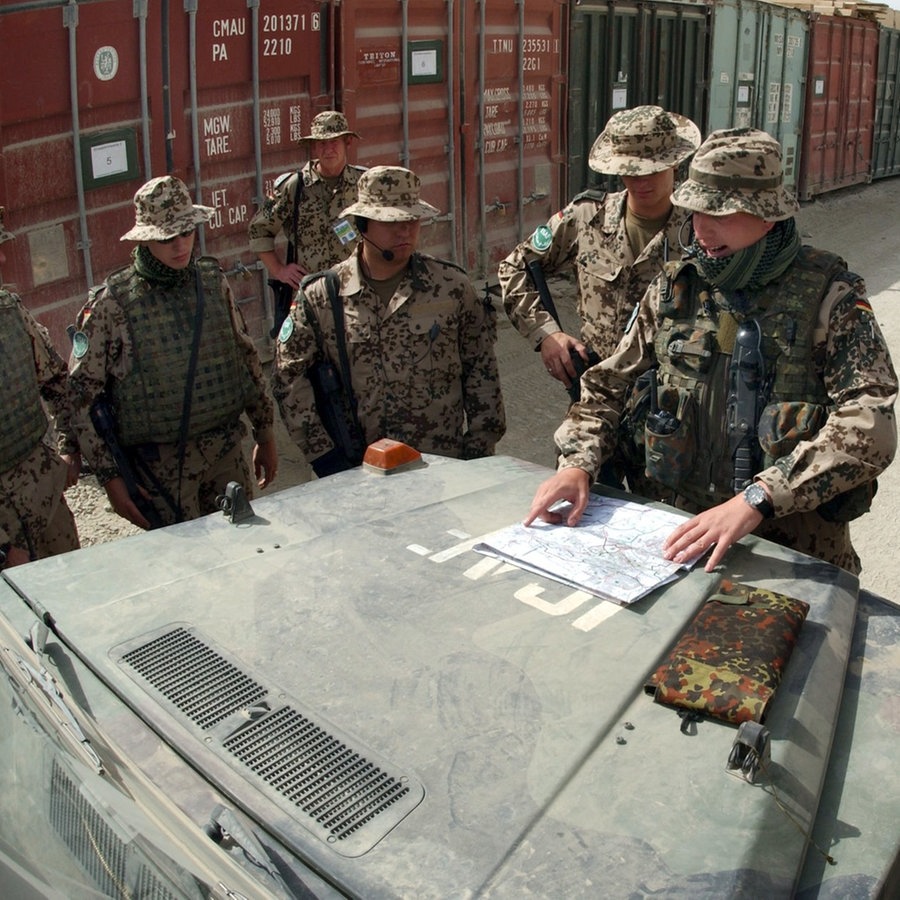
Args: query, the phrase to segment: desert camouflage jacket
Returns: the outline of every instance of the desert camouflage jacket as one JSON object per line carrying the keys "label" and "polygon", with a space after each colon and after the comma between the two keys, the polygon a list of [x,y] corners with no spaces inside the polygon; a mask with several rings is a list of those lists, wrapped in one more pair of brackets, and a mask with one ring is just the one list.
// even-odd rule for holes
{"label": "desert camouflage jacket", "polygon": [[[386,437],[405,442],[423,452],[466,458],[489,455],[505,431],[505,416],[494,349],[496,327],[494,309],[477,297],[466,274],[449,262],[416,253],[390,301],[385,305],[362,275],[357,253],[334,268],[340,279],[351,380],[358,407],[358,415],[367,443]],[[277,341],[273,387],[288,432],[308,459],[315,459],[333,447],[316,410],[312,387],[305,373],[321,356],[307,312],[316,319],[328,358],[338,364],[335,328],[324,277],[306,284],[306,304],[299,295]]]}
{"label": "desert camouflage jacket", "polygon": [[[121,304],[109,290],[102,287],[93,292],[77,317],[73,352],[71,358],[68,384],[73,410],[73,419],[84,455],[102,483],[115,475],[117,470],[108,449],[93,427],[90,418],[90,408],[101,392],[109,389],[113,381],[124,381],[132,370],[135,357],[134,342],[141,339],[140,332],[134,331]],[[257,350],[249,334],[226,277],[222,273],[220,292],[231,318],[238,356],[246,368],[254,389],[245,403],[245,410],[253,428],[254,439],[258,444],[274,439],[274,404],[270,397]],[[187,281],[192,291],[194,282],[192,278]],[[233,426],[234,422],[223,422],[222,426]]]}
{"label": "desert camouflage jacket", "polygon": [[[0,288],[0,342],[6,354],[16,346],[28,354],[26,359],[4,359],[0,368],[4,378],[4,396],[10,407],[4,414],[3,432],[6,445],[6,431],[31,431],[37,434],[30,447],[22,448],[26,452],[34,447],[45,431],[48,423],[40,402],[45,401],[53,419],[59,454],[70,454],[78,452],[78,445],[71,428],[71,419],[66,387],[67,371],[66,364],[54,347],[45,328],[37,322],[24,306],[17,295]],[[26,410],[36,416],[36,429],[30,429],[25,418]],[[5,383],[15,377],[16,383]]]}
{"label": "desert camouflage jacket", "polygon": [[[827,540],[810,533],[832,526],[817,514],[822,506],[839,495],[874,480],[894,458],[897,436],[893,409],[899,385],[884,337],[869,304],[863,280],[836,279],[826,288],[810,338],[813,368],[821,380],[827,416],[819,429],[754,476],[767,488],[775,509],[775,520],[764,520],[760,533],[853,570],[852,553],[845,523],[838,523]],[[554,436],[561,453],[559,467],[580,467],[595,476],[615,445],[620,419],[631,386],[641,373],[658,364],[665,370],[667,359],[657,359],[656,339],[661,327],[660,310],[668,284],[663,275],[654,281],[641,303],[638,318],[613,355],[585,373],[582,380],[582,401],[574,406]],[[721,423],[706,421],[712,409],[723,409],[713,396],[691,404],[694,435],[721,435]],[[727,379],[707,379],[705,391],[727,391]],[[792,277],[793,265],[780,279],[764,289],[771,293]],[[731,453],[727,441],[721,440],[715,445],[720,454]],[[710,492],[721,495],[721,486],[710,486]],[[706,299],[715,304],[715,288]],[[695,502],[685,508],[699,509]]]}
{"label": "desert camouflage jacket", "polygon": [[601,202],[593,193],[581,194],[547,223],[553,237],[546,250],[536,250],[531,239],[520,244],[500,263],[498,271],[506,312],[516,329],[537,347],[545,336],[560,330],[540,301],[525,265],[531,258],[540,260],[547,276],[574,268],[578,282],[578,311],[581,322],[581,339],[603,358],[612,354],[630,317],[650,283],[662,268],[666,241],[674,258],[679,254],[678,233],[686,217],[686,211],[674,208],[666,227],[653,238],[635,259],[625,229],[626,195],[624,191],[607,195]]}
{"label": "desert camouflage jacket", "polygon": [[354,249],[356,239],[343,244],[333,229],[342,211],[357,201],[357,182],[364,169],[349,165],[345,167],[336,186],[332,187],[316,172],[312,161],[304,165],[300,172],[303,182],[303,196],[298,206],[298,219],[295,230],[292,226],[294,196],[298,183],[298,177],[296,173],[283,181],[252,219],[249,229],[249,247],[255,252],[274,250],[277,235],[282,232],[290,242],[296,232],[295,261],[310,273],[325,269],[348,257]]}

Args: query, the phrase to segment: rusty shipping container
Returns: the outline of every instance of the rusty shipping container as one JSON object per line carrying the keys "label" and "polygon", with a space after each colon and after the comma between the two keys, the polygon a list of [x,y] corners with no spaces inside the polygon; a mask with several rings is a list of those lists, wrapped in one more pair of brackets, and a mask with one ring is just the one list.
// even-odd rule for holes
{"label": "rusty shipping container", "polygon": [[200,231],[199,250],[217,257],[229,274],[253,334],[264,343],[271,307],[264,271],[247,247],[248,222],[276,176],[305,162],[307,152],[296,143],[316,111],[334,106],[344,109],[362,136],[354,162],[407,164],[423,178],[425,198],[443,210],[441,218],[423,231],[423,249],[454,259],[475,275],[489,275],[511,247],[561,204],[565,179],[564,131],[567,6],[559,0],[476,2],[349,0],[338,4],[312,0],[194,0],[186,3],[116,0],[0,2],[2,97],[0,119],[0,200],[18,237],[4,274],[64,348],[65,332],[91,287],[128,261],[131,245],[118,240],[133,221],[133,192],[149,178],[170,172],[184,179],[198,202],[215,207],[215,219]]}
{"label": "rusty shipping container", "polygon": [[47,325],[62,350],[65,330],[85,298],[88,288],[128,261],[131,245],[118,239],[133,223],[133,193],[146,179],[170,172],[184,179],[198,202],[215,207],[215,219],[200,231],[200,250],[218,257],[224,268],[239,276],[231,279],[254,334],[263,335],[267,309],[264,278],[247,246],[247,225],[272,176],[298,164],[297,140],[317,107],[330,104],[328,23],[321,3],[308,0],[265,0],[249,9],[246,0],[198,0],[192,3],[103,0],[76,3],[46,2],[0,4],[2,103],[0,110],[0,201],[7,206],[9,224],[18,235],[5,276]]}
{"label": "rusty shipping container", "polygon": [[878,46],[878,28],[874,22],[862,19],[811,14],[804,122],[799,181],[799,197],[804,200],[825,192],[869,181],[871,177]]}
{"label": "rusty shipping container", "polygon": [[414,169],[423,181],[423,196],[443,213],[422,232],[422,248],[460,263],[476,277],[492,277],[497,263],[522,238],[560,206],[564,192],[566,163],[564,135],[567,4],[556,0],[494,0],[489,4],[472,0],[418,0],[414,3],[391,0],[344,0],[340,5],[339,103],[364,136],[358,153],[363,164],[401,164]]}
{"label": "rusty shipping container", "polygon": [[708,47],[709,9],[706,5],[663,2],[596,2],[585,0],[572,7],[569,89],[569,131],[570,195],[591,186],[615,187],[615,180],[603,178],[590,170],[587,161],[590,148],[610,116],[618,110],[645,104],[655,104],[690,117],[705,132],[708,83]]}
{"label": "rusty shipping container", "polygon": [[900,174],[900,29],[881,27],[879,31],[879,45],[873,149],[872,179]]}

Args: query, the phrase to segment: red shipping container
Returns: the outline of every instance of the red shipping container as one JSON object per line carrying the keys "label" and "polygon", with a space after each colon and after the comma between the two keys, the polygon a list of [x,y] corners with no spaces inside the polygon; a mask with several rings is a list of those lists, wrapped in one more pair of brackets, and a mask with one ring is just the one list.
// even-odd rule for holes
{"label": "red shipping container", "polygon": [[871,176],[878,46],[878,30],[876,24],[868,20],[812,14],[810,18],[810,32],[804,127],[799,183],[799,195],[801,199],[855,184],[868,182]]}

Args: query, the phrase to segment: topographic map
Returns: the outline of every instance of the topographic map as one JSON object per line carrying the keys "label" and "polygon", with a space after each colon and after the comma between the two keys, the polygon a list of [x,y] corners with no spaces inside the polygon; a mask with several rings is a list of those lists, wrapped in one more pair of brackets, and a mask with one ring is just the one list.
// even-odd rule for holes
{"label": "topographic map", "polygon": [[538,520],[528,527],[518,523],[488,535],[472,549],[478,552],[498,558],[519,567],[548,577],[605,599],[627,605],[677,577],[680,571],[691,568],[699,557],[678,564],[665,560],[662,555],[662,543],[675,527],[685,521],[682,515],[629,501],[593,495],[577,526],[553,525]]}

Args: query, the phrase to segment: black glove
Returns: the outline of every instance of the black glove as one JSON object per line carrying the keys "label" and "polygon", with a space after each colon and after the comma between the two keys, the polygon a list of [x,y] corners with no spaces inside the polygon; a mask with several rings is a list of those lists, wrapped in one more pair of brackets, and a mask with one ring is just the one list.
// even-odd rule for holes
{"label": "black glove", "polygon": [[340,448],[336,447],[311,462],[312,467],[317,477],[322,478],[339,472],[348,470],[354,467],[350,460]]}

